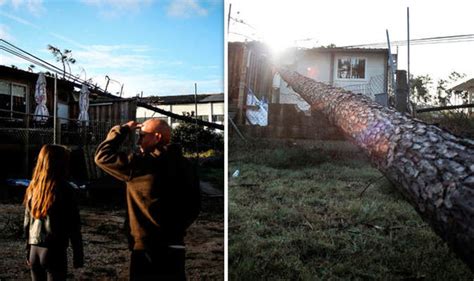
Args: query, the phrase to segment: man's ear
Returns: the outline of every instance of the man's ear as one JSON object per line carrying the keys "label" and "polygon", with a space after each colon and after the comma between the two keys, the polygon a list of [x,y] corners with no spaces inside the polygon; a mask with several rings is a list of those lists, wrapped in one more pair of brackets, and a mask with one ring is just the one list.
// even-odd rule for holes
{"label": "man's ear", "polygon": [[160,143],[162,139],[163,138],[161,133],[155,133],[155,138],[158,144],[159,143]]}

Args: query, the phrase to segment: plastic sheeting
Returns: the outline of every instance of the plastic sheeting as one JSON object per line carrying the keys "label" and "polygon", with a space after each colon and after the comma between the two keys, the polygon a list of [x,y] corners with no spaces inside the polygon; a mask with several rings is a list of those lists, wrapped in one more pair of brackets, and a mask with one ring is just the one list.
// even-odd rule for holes
{"label": "plastic sheeting", "polygon": [[85,121],[87,126],[88,125],[89,117],[88,111],[89,105],[89,96],[90,92],[88,88],[85,84],[83,84],[80,92],[79,103],[80,113],[78,119],[81,122]]}
{"label": "plastic sheeting", "polygon": [[246,116],[249,123],[253,125],[266,126],[268,125],[268,103],[263,97],[260,101],[253,92],[249,88],[248,90],[247,99],[247,103]]}
{"label": "plastic sheeting", "polygon": [[33,119],[36,121],[41,122],[45,122],[48,120],[49,112],[46,106],[47,99],[46,84],[46,80],[44,74],[45,73],[40,72],[36,83],[35,92],[35,100],[37,104],[34,114],[35,115]]}

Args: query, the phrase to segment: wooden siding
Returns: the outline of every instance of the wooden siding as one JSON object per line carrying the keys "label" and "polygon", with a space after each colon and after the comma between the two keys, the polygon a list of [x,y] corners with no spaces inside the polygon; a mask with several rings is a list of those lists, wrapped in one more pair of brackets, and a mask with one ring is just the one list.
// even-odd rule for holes
{"label": "wooden siding", "polygon": [[95,104],[91,103],[89,107],[89,117],[91,121],[109,121],[116,124],[122,124],[127,122],[131,120],[135,120],[136,116],[137,105],[136,100],[132,99],[128,99],[124,100],[119,100],[99,102]]}

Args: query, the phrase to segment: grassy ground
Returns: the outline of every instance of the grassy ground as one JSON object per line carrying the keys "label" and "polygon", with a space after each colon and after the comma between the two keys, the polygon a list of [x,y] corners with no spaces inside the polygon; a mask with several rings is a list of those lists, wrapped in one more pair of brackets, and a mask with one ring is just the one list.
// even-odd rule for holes
{"label": "grassy ground", "polygon": [[194,163],[199,160],[199,165],[198,172],[200,181],[201,180],[209,183],[215,188],[223,191],[224,187],[224,157],[223,152],[218,151],[214,150],[210,150],[199,154],[199,158],[196,158],[196,154],[187,153],[185,156]]}
{"label": "grassy ground", "polygon": [[210,183],[216,188],[220,190],[223,190],[224,186],[224,168],[222,167],[201,167],[199,171],[199,174],[200,180],[205,181]]}
{"label": "grassy ground", "polygon": [[420,218],[410,205],[403,200],[387,180],[375,169],[370,166],[367,161],[355,148],[343,143],[299,143],[276,141],[261,141],[245,145],[231,140],[229,144],[229,173],[239,170],[240,174],[237,178],[229,177],[229,280],[337,280],[341,279],[396,280],[472,280],[474,276],[464,264],[451,253],[447,247]]}

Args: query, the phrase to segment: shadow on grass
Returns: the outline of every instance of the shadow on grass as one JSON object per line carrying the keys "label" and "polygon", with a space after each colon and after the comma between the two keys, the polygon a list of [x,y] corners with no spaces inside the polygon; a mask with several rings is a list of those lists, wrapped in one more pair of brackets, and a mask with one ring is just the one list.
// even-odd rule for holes
{"label": "shadow on grass", "polygon": [[229,145],[229,172],[240,170],[240,176],[229,179],[229,280],[427,280],[472,280],[473,275],[419,216],[381,173],[370,165],[359,151],[347,148],[344,143],[329,146],[321,145],[296,145],[292,142],[262,140],[257,143]]}

